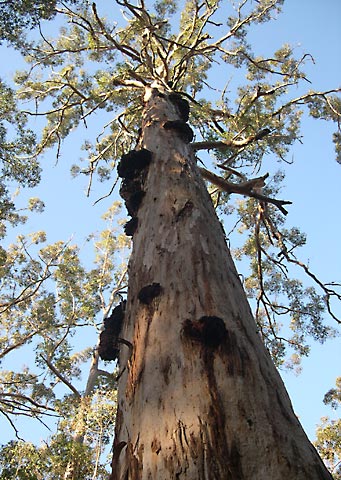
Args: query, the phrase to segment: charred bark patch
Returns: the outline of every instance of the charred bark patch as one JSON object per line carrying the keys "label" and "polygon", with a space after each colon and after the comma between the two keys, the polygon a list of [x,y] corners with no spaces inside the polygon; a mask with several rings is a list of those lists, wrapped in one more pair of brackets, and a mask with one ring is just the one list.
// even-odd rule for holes
{"label": "charred bark patch", "polygon": [[110,332],[104,330],[100,335],[100,341],[98,349],[98,352],[101,359],[107,361],[113,361],[119,358],[119,350],[117,340],[112,338]]}
{"label": "charred bark patch", "polygon": [[199,319],[200,326],[202,324],[202,339],[203,343],[210,347],[214,348],[218,347],[221,343],[223,343],[225,339],[227,334],[226,329],[224,322],[221,318],[214,316],[204,316]]}
{"label": "charred bark patch", "polygon": [[121,197],[125,200],[125,204],[128,212],[132,217],[136,216],[141,203],[145,193],[142,188],[142,184],[140,179],[124,179],[120,189],[120,193]]}
{"label": "charred bark patch", "polygon": [[133,236],[138,226],[138,218],[136,217],[134,217],[126,223],[124,227],[124,231],[127,236]]}
{"label": "charred bark patch", "polygon": [[116,360],[119,355],[119,336],[121,331],[124,318],[125,302],[121,302],[119,305],[114,308],[112,313],[109,318],[104,319],[104,329],[100,335],[100,340],[98,348],[98,353],[101,359],[108,361]]}
{"label": "charred bark patch", "polygon": [[176,120],[172,121],[168,121],[162,126],[167,130],[174,130],[179,137],[186,143],[190,143],[193,139],[194,135],[192,130],[190,126],[185,122],[181,120]]}
{"label": "charred bark patch", "polygon": [[128,213],[133,217],[137,216],[138,210],[139,208],[145,195],[144,191],[140,190],[133,193],[130,197],[125,203]]}
{"label": "charred bark patch", "polygon": [[204,345],[211,348],[215,349],[225,341],[227,334],[226,328],[224,322],[221,318],[214,316],[203,316],[197,321],[186,320],[183,326],[183,334],[188,337],[192,339],[200,342]]}
{"label": "charred bark patch", "polygon": [[176,93],[171,93],[168,98],[176,107],[178,111],[180,118],[185,122],[189,121],[189,117],[190,109],[189,102],[183,98],[180,94]]}
{"label": "charred bark patch", "polygon": [[253,426],[254,423],[252,419],[248,418],[247,420],[246,418],[246,421],[250,429],[251,430]]}
{"label": "charred bark patch", "polygon": [[148,285],[142,288],[138,294],[138,298],[141,303],[148,305],[153,301],[153,299],[160,295],[162,292],[162,288],[160,284],[158,283],[153,283],[150,285]]}
{"label": "charred bark patch", "polygon": [[143,170],[151,163],[152,154],[149,150],[145,149],[139,150],[133,150],[122,156],[117,168],[118,174],[121,177],[127,179],[133,179]]}

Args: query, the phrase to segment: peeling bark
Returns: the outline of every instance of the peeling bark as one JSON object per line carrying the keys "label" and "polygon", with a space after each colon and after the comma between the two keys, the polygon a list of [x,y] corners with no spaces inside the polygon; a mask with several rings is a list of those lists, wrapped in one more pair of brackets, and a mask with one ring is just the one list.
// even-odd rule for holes
{"label": "peeling bark", "polygon": [[[294,412],[282,381],[267,351],[261,341],[244,292],[226,244],[221,226],[195,162],[188,139],[176,128],[163,128],[167,122],[184,122],[184,114],[164,92],[147,88],[140,146],[153,154],[143,182],[144,198],[138,210],[138,221],[133,240],[133,250],[129,266],[129,289],[122,335],[134,347],[130,350],[121,348],[119,389],[112,480],[182,479],[199,480],[319,480],[332,478],[307,438]],[[142,288],[160,285],[157,295],[147,295],[148,301],[141,301]]]}

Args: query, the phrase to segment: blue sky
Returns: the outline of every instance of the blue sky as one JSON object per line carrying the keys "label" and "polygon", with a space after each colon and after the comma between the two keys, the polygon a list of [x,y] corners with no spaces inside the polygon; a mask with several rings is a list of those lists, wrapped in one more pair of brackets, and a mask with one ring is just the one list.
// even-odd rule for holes
{"label": "blue sky", "polygon": [[[330,141],[334,127],[323,122],[305,118],[303,131],[304,135],[303,145],[297,144],[292,152],[295,163],[293,167],[287,169],[284,197],[293,201],[293,205],[289,207],[288,224],[299,225],[308,236],[307,248],[304,249],[304,256],[312,270],[318,273],[323,281],[341,281],[341,273],[340,224],[340,194],[341,166],[335,162],[334,148]],[[309,88],[320,90],[341,87],[341,32],[339,23],[341,16],[341,2],[337,0],[286,0],[283,12],[276,22],[260,26],[263,35],[255,36],[254,45],[270,49],[279,42],[286,42],[297,46],[298,51],[304,53],[309,52],[313,57],[316,64],[308,64],[305,70],[313,84]],[[321,416],[332,414],[331,410],[322,403],[324,393],[334,385],[335,377],[341,374],[341,358],[340,337],[323,345],[313,344],[311,355],[303,361],[303,370],[299,376],[289,373],[282,372],[282,377],[286,385],[296,413],[299,417],[309,437],[314,439],[315,427]],[[338,305],[339,315],[341,309]],[[268,29],[268,34],[263,33]]]}
{"label": "blue sky", "polygon": [[[302,260],[308,263],[309,267],[324,282],[332,281],[341,282],[341,258],[339,217],[340,219],[340,194],[341,166],[335,160],[334,146],[331,141],[335,126],[322,121],[317,121],[305,115],[302,122],[303,144],[297,143],[290,152],[289,159],[294,161],[293,165],[285,168],[286,176],[281,198],[292,200],[293,204],[288,207],[287,226],[299,226],[303,232],[307,233],[307,245],[301,251]],[[261,55],[270,55],[286,42],[293,46],[297,57],[310,53],[314,61],[308,61],[303,68],[312,84],[305,83],[304,90],[292,91],[291,95],[297,96],[310,89],[322,91],[341,87],[341,30],[339,24],[341,16],[341,2],[337,0],[286,0],[282,12],[275,21],[260,25],[251,29],[248,38],[254,52]],[[292,372],[280,371],[286,385],[296,413],[309,437],[314,440],[316,426],[322,416],[333,416],[337,414],[323,404],[323,395],[335,384],[335,378],[341,374],[341,357],[340,338],[336,338],[323,345],[312,343],[310,356],[302,361],[302,372],[297,376]],[[266,173],[266,168],[273,169],[276,159],[268,157],[260,174]],[[341,317],[341,305],[336,305],[336,311]],[[225,230],[229,231],[229,225],[225,225]],[[244,268],[237,263],[237,269]]]}
{"label": "blue sky", "polygon": [[[282,196],[293,201],[293,205],[289,207],[288,225],[299,225],[308,235],[308,245],[303,254],[304,259],[308,261],[311,269],[319,275],[323,281],[341,281],[340,219],[340,188],[341,166],[336,163],[331,137],[334,127],[325,123],[305,118],[303,129],[304,134],[303,145],[297,144],[290,153],[295,161],[294,166],[287,170],[286,186]],[[286,0],[283,12],[276,22],[263,25],[252,31],[250,38],[255,52],[265,54],[279,48],[285,41],[295,46],[299,55],[308,52],[313,56],[315,63],[307,64],[305,69],[312,83],[307,88],[322,90],[341,86],[341,31],[339,25],[341,14],[341,0]],[[66,141],[58,165],[53,167],[55,160],[52,152],[45,155],[46,169],[41,187],[29,192],[29,196],[39,196],[46,202],[46,209],[43,215],[33,215],[28,224],[21,229],[22,234],[46,228],[49,242],[73,237],[74,242],[82,243],[86,235],[103,227],[98,218],[111,205],[112,197],[94,206],[93,202],[105,192],[96,185],[90,200],[84,194],[87,185],[85,179],[72,180],[69,171],[70,165],[82,154],[74,149],[74,143]],[[340,339],[336,338],[323,345],[313,344],[311,356],[303,361],[303,371],[298,377],[291,373],[281,373],[296,411],[310,439],[314,438],[315,427],[321,416],[332,414],[329,408],[322,405],[323,394],[333,386],[336,376],[340,375]],[[2,75],[8,77],[17,69],[16,57],[2,50],[3,62]],[[341,307],[337,309],[341,317]]]}

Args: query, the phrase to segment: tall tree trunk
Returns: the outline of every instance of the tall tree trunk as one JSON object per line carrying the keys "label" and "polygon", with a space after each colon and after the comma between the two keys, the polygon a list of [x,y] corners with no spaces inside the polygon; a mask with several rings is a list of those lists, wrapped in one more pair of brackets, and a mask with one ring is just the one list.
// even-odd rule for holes
{"label": "tall tree trunk", "polygon": [[152,160],[143,179],[144,196],[138,211],[138,225],[133,238],[133,250],[129,267],[129,286],[126,313],[121,337],[129,343],[121,344],[118,407],[113,458],[112,480],[142,479],[241,480],[332,479],[307,437],[293,411],[283,383],[257,332],[257,328],[236,270],[227,247],[222,229],[188,143],[189,135],[184,125],[164,122],[179,120],[179,111],[173,101],[159,90],[147,88],[140,146],[152,152]]}

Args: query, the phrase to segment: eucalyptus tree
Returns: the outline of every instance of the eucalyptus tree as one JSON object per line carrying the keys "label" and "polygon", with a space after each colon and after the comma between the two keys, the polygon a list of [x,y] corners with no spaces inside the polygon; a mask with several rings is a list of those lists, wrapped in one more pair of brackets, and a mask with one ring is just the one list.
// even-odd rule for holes
{"label": "eucalyptus tree", "polygon": [[[277,0],[244,1],[239,5],[216,1],[156,2],[151,5],[141,1],[137,4],[117,0],[113,6],[77,1],[74,6],[56,5],[54,13],[67,21],[56,40],[40,30],[41,40],[25,44],[28,71],[17,73],[18,98],[35,106],[24,114],[44,117],[47,121],[34,156],[54,147],[58,158],[64,140],[83,128],[90,131],[83,145],[89,164],[72,166],[73,173],[89,176],[89,192],[97,174],[100,180],[111,178],[115,165],[122,180],[120,192],[132,217],[124,229],[133,238],[127,301],[116,325],[110,329],[112,347],[102,358],[119,359],[118,400],[111,478],[220,478],[331,478],[295,417],[288,396],[267,350],[279,365],[284,360],[287,344],[299,355],[307,354],[309,336],[322,341],[332,332],[322,321],[325,310],[339,323],[331,308],[331,299],[341,299],[336,287],[322,283],[294,253],[306,240],[300,230],[284,228],[287,201],[277,198],[280,174],[268,183],[267,174],[252,178],[250,172],[261,169],[263,160],[271,154],[284,163],[291,145],[300,138],[300,117],[305,107],[313,117],[340,121],[340,102],[335,90],[290,95],[307,80],[302,67],[309,56],[297,58],[287,44],[268,58],[255,55],[246,38],[249,27],[269,21],[284,1]],[[251,257],[251,274],[243,283],[256,308],[253,317],[213,206],[228,213],[236,193],[248,198],[235,207],[242,228],[251,232],[238,254]],[[215,83],[218,70],[223,78],[234,67],[247,76],[233,94],[227,94],[227,85]],[[317,285],[305,289],[301,281],[287,277],[290,265],[300,266]],[[198,165],[205,150],[213,151],[220,174]],[[288,337],[281,332],[275,319],[278,315],[287,316],[293,334]],[[340,133],[333,135],[338,156],[340,149]],[[123,19],[116,20],[119,8]],[[95,115],[101,112],[102,125]],[[221,92],[213,99],[212,91]]]}
{"label": "eucalyptus tree", "polygon": [[[55,9],[58,3],[62,3],[57,0],[19,0],[15,1],[9,0],[4,0],[0,2],[1,25],[0,26],[0,43],[4,41],[12,43],[19,47],[23,47],[27,29],[39,28],[40,21],[50,19],[54,17],[56,13]],[[75,0],[67,0],[63,2],[64,5],[75,3]]]}
{"label": "eucalyptus tree", "polygon": [[[93,242],[95,253],[92,263],[88,257],[87,268],[82,264],[80,248],[70,242],[59,241],[48,245],[45,232],[40,231],[28,236],[19,235],[16,241],[7,247],[0,270],[0,359],[2,366],[0,377],[0,412],[13,428],[16,439],[3,446],[0,453],[1,462],[0,478],[74,478],[106,478],[106,461],[104,452],[110,439],[109,435],[113,428],[113,416],[116,406],[115,368],[100,367],[97,345],[103,319],[120,296],[120,291],[124,289],[126,266],[122,261],[127,244],[126,236],[116,232],[116,220],[120,207],[116,201],[104,216],[107,227],[98,234],[89,237],[89,242]],[[29,417],[54,432],[41,445],[25,442],[22,437],[20,419]],[[84,347],[84,342],[79,340],[82,336],[88,338]]]}
{"label": "eucalyptus tree", "polygon": [[[0,238],[4,237],[6,233],[6,225],[15,225],[25,220],[25,217],[17,213],[11,196],[10,185],[14,183],[18,185],[32,187],[38,184],[40,180],[40,168],[36,159],[31,159],[30,154],[34,147],[36,138],[34,132],[27,128],[27,118],[20,111],[17,107],[13,90],[0,80],[0,151],[1,163],[0,190],[1,194],[0,205]],[[39,201],[32,201],[27,208],[31,210],[41,210],[42,205]]]}
{"label": "eucalyptus tree", "polygon": [[[331,419],[328,417],[324,417],[321,419],[321,423],[317,428],[315,445],[322,457],[330,469],[335,480],[339,480],[341,477],[341,419]],[[324,403],[331,406],[335,410],[340,407],[341,399],[341,379],[339,376],[336,380],[336,384],[335,388],[331,388],[324,396]]]}

